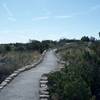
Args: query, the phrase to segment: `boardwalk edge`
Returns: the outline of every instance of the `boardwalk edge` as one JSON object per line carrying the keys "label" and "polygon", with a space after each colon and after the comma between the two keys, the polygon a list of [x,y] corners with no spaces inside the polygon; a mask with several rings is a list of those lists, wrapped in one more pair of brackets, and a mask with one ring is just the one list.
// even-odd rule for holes
{"label": "boardwalk edge", "polygon": [[30,69],[35,67],[42,62],[46,53],[46,49],[41,55],[39,59],[32,64],[30,65],[28,65],[16,70],[3,81],[0,85],[0,91],[6,86],[17,76],[21,73],[25,71],[30,70]]}
{"label": "boardwalk edge", "polygon": [[48,82],[48,74],[43,74],[40,79],[40,83],[39,96],[40,100],[49,100],[50,95],[49,94],[49,89],[47,84]]}

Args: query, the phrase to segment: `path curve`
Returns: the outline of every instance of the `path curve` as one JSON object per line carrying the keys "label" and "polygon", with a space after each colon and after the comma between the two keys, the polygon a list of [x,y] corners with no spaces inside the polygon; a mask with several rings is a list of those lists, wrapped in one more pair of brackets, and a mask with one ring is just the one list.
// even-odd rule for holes
{"label": "path curve", "polygon": [[0,100],[39,100],[39,80],[42,74],[46,73],[50,73],[49,72],[57,69],[57,59],[53,51],[51,50],[47,52],[44,58],[43,62],[36,67],[28,71],[26,71],[20,74],[9,84],[0,92]]}

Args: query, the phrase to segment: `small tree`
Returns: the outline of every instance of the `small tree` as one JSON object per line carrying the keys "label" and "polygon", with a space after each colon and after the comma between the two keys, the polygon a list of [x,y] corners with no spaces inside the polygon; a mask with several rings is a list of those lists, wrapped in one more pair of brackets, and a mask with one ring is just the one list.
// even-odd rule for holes
{"label": "small tree", "polygon": [[5,51],[8,51],[6,52],[11,51],[11,47],[10,44],[5,44],[4,47]]}
{"label": "small tree", "polygon": [[100,38],[100,32],[98,33],[99,35]]}
{"label": "small tree", "polygon": [[88,36],[84,36],[80,39],[83,41],[89,42],[89,37]]}
{"label": "small tree", "polygon": [[91,37],[90,40],[91,42],[95,42],[96,40],[96,38],[95,37]]}

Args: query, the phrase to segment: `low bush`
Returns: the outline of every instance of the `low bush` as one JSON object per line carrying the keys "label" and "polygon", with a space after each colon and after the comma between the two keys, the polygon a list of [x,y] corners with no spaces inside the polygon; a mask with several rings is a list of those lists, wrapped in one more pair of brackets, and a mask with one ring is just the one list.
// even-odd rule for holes
{"label": "low bush", "polygon": [[84,43],[80,45],[81,44],[74,45],[73,43],[73,46],[64,47],[64,48],[58,51],[58,52],[64,61],[69,62],[69,65],[65,65],[64,69],[63,69],[60,71],[52,73],[49,76],[49,81],[48,85],[50,90],[50,99],[53,100],[99,100],[100,98],[100,73],[100,66],[99,68],[100,62],[100,51],[99,53],[100,47],[100,43],[94,42],[89,45],[84,45]]}

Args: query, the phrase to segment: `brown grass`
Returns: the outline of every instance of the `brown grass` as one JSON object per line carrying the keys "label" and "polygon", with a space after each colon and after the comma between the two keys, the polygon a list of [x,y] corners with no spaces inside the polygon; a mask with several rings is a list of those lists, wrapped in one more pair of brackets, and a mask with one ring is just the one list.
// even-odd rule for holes
{"label": "brown grass", "polygon": [[28,51],[23,52],[13,51],[14,52],[9,52],[4,54],[0,54],[0,82],[3,80],[10,74],[17,69],[23,67],[23,66],[31,64],[40,57],[40,53],[36,51],[32,52],[31,50],[30,52]]}

